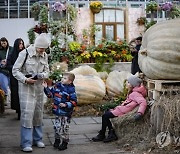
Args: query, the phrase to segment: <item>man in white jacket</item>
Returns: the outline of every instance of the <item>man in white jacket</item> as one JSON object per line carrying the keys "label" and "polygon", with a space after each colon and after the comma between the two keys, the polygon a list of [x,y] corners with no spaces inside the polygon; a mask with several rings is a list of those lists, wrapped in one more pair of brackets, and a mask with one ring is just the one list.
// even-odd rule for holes
{"label": "man in white jacket", "polygon": [[34,45],[31,45],[26,49],[19,53],[19,56],[16,61],[13,67],[12,72],[14,77],[18,80],[19,88],[19,94],[21,114],[21,145],[22,151],[27,152],[31,152],[33,151],[32,146],[33,144],[40,148],[44,148],[45,146],[42,140],[43,135],[42,131],[43,109],[43,95],[44,95],[42,83],[45,78],[48,78],[49,71],[48,58],[47,54],[45,53],[45,49],[48,48],[49,44],[47,40],[44,35],[39,35],[36,39]]}

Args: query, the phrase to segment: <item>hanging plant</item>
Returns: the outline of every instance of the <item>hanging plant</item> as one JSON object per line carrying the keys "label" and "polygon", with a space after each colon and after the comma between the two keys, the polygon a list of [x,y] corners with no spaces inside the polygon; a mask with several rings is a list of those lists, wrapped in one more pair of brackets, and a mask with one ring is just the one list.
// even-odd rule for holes
{"label": "hanging plant", "polygon": [[40,6],[39,2],[37,2],[33,4],[31,8],[31,11],[32,15],[36,21],[38,20],[40,11]]}
{"label": "hanging plant", "polygon": [[103,3],[99,1],[93,1],[91,2],[90,3],[90,8],[93,13],[99,13],[101,10],[103,6]]}
{"label": "hanging plant", "polygon": [[48,7],[45,5],[41,6],[41,7],[39,15],[39,20],[40,24],[48,23]]}
{"label": "hanging plant", "polygon": [[57,12],[61,12],[65,10],[66,10],[66,8],[64,4],[60,2],[56,2],[52,5],[53,11]]}

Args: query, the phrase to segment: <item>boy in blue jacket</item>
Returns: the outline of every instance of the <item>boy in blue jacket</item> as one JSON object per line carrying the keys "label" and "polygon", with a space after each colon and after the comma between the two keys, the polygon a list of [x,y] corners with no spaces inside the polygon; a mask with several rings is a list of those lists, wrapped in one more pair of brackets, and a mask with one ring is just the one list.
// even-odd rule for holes
{"label": "boy in blue jacket", "polygon": [[52,110],[54,115],[55,114],[56,116],[54,122],[55,138],[54,147],[60,149],[58,150],[63,150],[67,149],[67,147],[69,139],[69,126],[71,117],[73,110],[73,109],[77,104],[77,98],[75,90],[75,86],[74,86],[73,82],[75,78],[75,75],[71,73],[64,73],[61,82],[57,82],[51,89],[48,87],[46,82],[43,83],[44,89],[44,91],[48,98],[53,98],[53,105]]}

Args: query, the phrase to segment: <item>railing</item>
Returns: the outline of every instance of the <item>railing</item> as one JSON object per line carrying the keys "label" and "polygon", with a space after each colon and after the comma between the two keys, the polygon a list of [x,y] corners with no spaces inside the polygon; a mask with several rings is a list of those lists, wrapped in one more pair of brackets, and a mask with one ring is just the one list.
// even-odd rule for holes
{"label": "railing", "polygon": [[[9,0],[10,4],[8,6],[8,0],[3,1],[1,0],[0,3],[0,18],[2,18],[1,15],[2,11],[3,13],[5,12],[9,13],[11,9],[12,10],[25,10],[30,11],[30,9],[28,7],[28,1],[29,1],[29,5],[32,6],[33,3],[38,2],[40,3],[47,2],[51,5],[52,4],[57,1],[53,0],[10,0]],[[103,0],[104,7],[126,7],[126,6],[130,7],[134,7],[138,8],[139,7],[144,7],[145,9],[146,4],[149,3],[148,0]],[[65,3],[71,4],[78,8],[83,7],[89,7],[89,3],[93,0],[68,0],[64,1],[62,0],[62,2],[67,2]],[[180,5],[180,1],[179,0],[177,1],[167,0],[172,2],[178,5]],[[160,3],[158,4],[161,4],[166,1],[164,0],[156,0]],[[30,12],[27,13],[30,14]],[[28,17],[30,17],[29,15]]]}

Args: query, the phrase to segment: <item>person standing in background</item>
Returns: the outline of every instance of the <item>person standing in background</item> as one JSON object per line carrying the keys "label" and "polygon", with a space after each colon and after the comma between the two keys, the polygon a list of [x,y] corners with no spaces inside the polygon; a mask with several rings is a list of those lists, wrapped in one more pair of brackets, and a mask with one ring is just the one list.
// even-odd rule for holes
{"label": "person standing in background", "polygon": [[132,57],[133,56],[131,68],[131,72],[134,76],[137,72],[141,72],[141,71],[138,64],[138,53],[140,49],[142,41],[142,37],[140,36],[141,37],[137,37],[135,40],[136,45],[135,48],[131,53]]}
{"label": "person standing in background", "polygon": [[[6,66],[7,62],[7,58],[10,53],[11,53],[12,49],[11,45],[10,47],[8,41],[5,37],[2,37],[0,40],[0,88],[4,91],[5,95],[5,99],[6,98],[8,94],[9,80],[9,71]],[[4,105],[1,105],[2,114],[4,111]]]}
{"label": "person standing in background", "polygon": [[18,113],[18,120],[20,120],[20,107],[18,91],[18,82],[14,77],[12,74],[12,68],[16,60],[17,59],[20,52],[25,49],[24,41],[20,38],[17,38],[14,43],[14,44],[11,54],[10,53],[7,59],[7,67],[9,70],[10,82],[11,98],[11,109],[16,110],[16,113]]}
{"label": "person standing in background", "polygon": [[20,145],[23,152],[33,152],[32,145],[38,146],[36,147],[40,148],[44,148],[45,146],[43,142],[42,143],[43,133],[42,129],[43,121],[43,112],[44,104],[43,100],[44,96],[44,88],[42,85],[44,79],[48,78],[49,74],[48,56],[47,55],[45,51],[45,50],[49,45],[48,41],[45,36],[41,34],[35,40],[35,41],[34,45],[30,45],[27,49],[25,49],[19,53],[19,55],[12,69],[12,73],[14,77],[18,80],[19,89],[18,93],[19,93],[20,106],[21,112],[21,119],[20,117],[21,125],[21,141]]}

